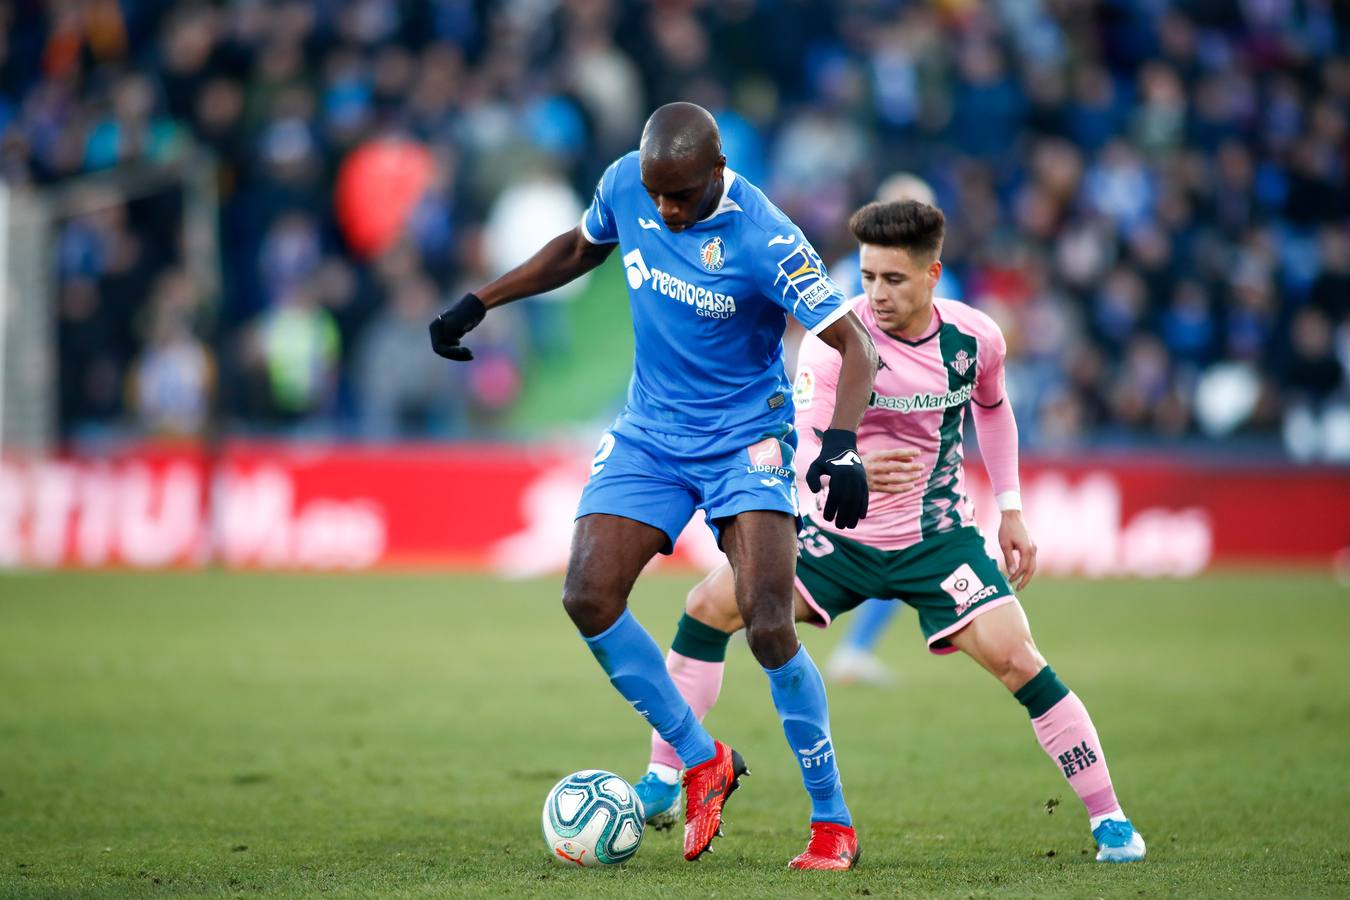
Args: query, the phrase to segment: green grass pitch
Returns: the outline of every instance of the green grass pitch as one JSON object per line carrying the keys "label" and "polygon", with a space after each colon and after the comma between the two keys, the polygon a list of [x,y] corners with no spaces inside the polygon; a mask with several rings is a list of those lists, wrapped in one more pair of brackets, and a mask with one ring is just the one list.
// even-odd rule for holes
{"label": "green grass pitch", "polygon": [[[558,580],[512,583],[465,576],[102,574],[0,576],[0,896],[484,896],[593,897],[1350,895],[1350,788],[1350,590],[1310,573],[1244,573],[1186,582],[1039,581],[1023,597],[1042,651],[1095,715],[1120,798],[1149,842],[1148,861],[1130,866],[1095,865],[1082,807],[1037,746],[1023,710],[968,660],[923,652],[912,610],[900,616],[881,649],[905,679],[899,689],[832,688],[834,737],[865,854],[853,873],[789,873],[784,864],[804,845],[807,804],[761,674],[742,642],[733,642],[723,698],[708,725],[744,753],[754,773],[729,806],[727,835],[702,862],[684,863],[675,833],[649,833],[634,861],[616,870],[568,870],[548,859],[538,830],[542,797],[560,775],[601,766],[635,779],[645,766],[648,736],[573,633],[560,606]],[[669,641],[689,579],[657,574],[640,582],[634,609],[660,642]],[[804,639],[820,661],[839,634],[803,628]]]}

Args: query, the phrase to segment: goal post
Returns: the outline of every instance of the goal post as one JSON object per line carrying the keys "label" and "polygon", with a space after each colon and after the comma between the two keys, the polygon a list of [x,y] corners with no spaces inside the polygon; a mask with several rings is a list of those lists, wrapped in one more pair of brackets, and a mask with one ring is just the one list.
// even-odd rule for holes
{"label": "goal post", "polygon": [[43,192],[0,183],[0,449],[41,456],[54,448],[57,440],[57,353],[53,309],[55,282],[51,250],[52,244],[50,206]]}
{"label": "goal post", "polygon": [[[45,455],[56,449],[60,439],[60,356],[57,327],[58,285],[55,250],[60,228],[70,217],[91,212],[90,197],[101,197],[106,203],[129,203],[157,193],[177,191],[182,193],[182,266],[208,300],[204,326],[213,333],[221,286],[217,170],[215,159],[198,147],[189,146],[175,159],[161,163],[139,162],[42,186],[0,184],[0,450],[31,455]],[[208,344],[214,344],[214,334],[205,334]]]}

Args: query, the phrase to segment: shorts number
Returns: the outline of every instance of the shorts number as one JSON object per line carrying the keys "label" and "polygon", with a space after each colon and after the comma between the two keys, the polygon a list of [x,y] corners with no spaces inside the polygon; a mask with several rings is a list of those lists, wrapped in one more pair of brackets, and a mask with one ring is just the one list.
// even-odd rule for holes
{"label": "shorts number", "polygon": [[835,550],[834,544],[814,525],[808,525],[798,534],[798,542],[799,550],[817,558],[830,554]]}
{"label": "shorts number", "polygon": [[602,437],[594,455],[591,467],[591,475],[593,476],[602,471],[605,466],[605,462],[612,453],[615,447],[615,439],[612,433],[605,432]]}

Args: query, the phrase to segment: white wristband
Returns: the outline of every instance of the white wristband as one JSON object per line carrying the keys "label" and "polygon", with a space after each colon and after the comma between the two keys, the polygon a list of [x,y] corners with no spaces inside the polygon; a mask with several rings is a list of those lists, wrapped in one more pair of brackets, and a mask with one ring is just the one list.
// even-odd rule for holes
{"label": "white wristband", "polygon": [[997,505],[1001,511],[1018,511],[1022,510],[1022,504],[1020,492],[1015,491],[1006,491],[998,494],[996,498]]}

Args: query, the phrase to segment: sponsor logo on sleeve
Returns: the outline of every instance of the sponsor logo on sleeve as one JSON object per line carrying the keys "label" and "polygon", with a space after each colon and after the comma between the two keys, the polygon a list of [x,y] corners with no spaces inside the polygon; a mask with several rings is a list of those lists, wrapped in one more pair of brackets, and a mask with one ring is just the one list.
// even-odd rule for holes
{"label": "sponsor logo on sleeve", "polygon": [[778,262],[774,285],[782,285],[783,299],[792,301],[792,308],[795,312],[798,305],[805,305],[808,310],[813,310],[829,297],[841,295],[838,289],[829,279],[820,258],[811,246],[804,241],[798,241],[794,249]]}

